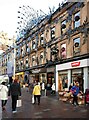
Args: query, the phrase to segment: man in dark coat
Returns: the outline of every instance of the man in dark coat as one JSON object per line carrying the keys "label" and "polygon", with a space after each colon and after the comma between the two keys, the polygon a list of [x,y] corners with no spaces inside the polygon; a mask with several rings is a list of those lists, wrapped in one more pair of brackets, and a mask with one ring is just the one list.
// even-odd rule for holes
{"label": "man in dark coat", "polygon": [[17,79],[16,78],[10,86],[9,91],[8,97],[9,96],[11,95],[12,101],[12,109],[13,113],[18,112],[16,111],[16,107],[17,101],[19,96],[21,96],[21,89],[20,84],[19,84]]}

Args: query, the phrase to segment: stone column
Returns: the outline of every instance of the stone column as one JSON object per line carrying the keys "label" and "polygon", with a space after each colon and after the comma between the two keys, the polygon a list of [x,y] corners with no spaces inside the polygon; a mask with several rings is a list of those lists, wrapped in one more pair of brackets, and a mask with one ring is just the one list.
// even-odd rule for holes
{"label": "stone column", "polygon": [[71,76],[71,70],[68,70],[68,89],[69,87],[70,86],[72,77]]}
{"label": "stone column", "polygon": [[85,67],[83,70],[84,76],[83,80],[84,78],[84,94],[85,92],[85,91],[88,87],[89,89],[89,82],[88,71],[88,67]]}

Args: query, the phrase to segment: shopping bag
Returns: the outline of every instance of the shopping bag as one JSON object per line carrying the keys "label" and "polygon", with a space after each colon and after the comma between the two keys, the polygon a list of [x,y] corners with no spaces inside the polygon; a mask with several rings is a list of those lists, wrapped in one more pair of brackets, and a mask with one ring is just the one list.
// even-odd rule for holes
{"label": "shopping bag", "polygon": [[32,103],[33,105],[35,101],[34,100],[34,95],[32,95]]}
{"label": "shopping bag", "polygon": [[17,101],[17,105],[15,106],[20,107],[22,106],[22,100],[20,99],[18,100]]}

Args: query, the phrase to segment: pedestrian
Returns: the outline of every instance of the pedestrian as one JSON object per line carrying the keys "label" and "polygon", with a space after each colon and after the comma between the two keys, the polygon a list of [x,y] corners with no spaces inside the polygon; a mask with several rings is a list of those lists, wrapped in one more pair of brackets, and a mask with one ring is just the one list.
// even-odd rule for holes
{"label": "pedestrian", "polygon": [[42,85],[42,89],[44,92],[45,88],[45,83],[43,81]]}
{"label": "pedestrian", "polygon": [[72,105],[75,105],[76,102],[76,105],[80,105],[78,103],[78,95],[80,91],[79,88],[79,83],[77,81],[74,86],[73,85],[70,91],[71,93],[72,91],[73,96],[73,100]]}
{"label": "pedestrian", "polygon": [[2,110],[6,110],[6,105],[8,98],[8,87],[4,84],[7,82],[2,82],[0,86],[0,98],[2,102]]}
{"label": "pedestrian", "polygon": [[10,86],[9,91],[8,97],[9,96],[11,95],[12,101],[12,112],[15,113],[17,112],[16,107],[17,101],[19,97],[20,95],[21,97],[21,89],[20,84],[19,84],[17,79],[15,79]]}
{"label": "pedestrian", "polygon": [[43,81],[42,86],[42,90],[41,88],[42,91],[42,95],[45,95],[45,83]]}
{"label": "pedestrian", "polygon": [[38,106],[40,104],[40,100],[41,92],[41,88],[38,82],[36,82],[36,83],[33,90],[34,100],[34,105],[36,103],[36,99],[38,99]]}
{"label": "pedestrian", "polygon": [[51,88],[52,88],[51,94],[55,94],[55,89],[56,91],[55,84],[56,83],[53,83]]}

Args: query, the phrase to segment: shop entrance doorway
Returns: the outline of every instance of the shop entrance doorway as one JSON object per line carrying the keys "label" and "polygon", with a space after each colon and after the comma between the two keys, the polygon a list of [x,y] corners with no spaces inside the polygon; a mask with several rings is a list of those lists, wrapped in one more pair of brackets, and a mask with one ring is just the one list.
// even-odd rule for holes
{"label": "shop entrance doorway", "polygon": [[48,73],[47,74],[47,84],[50,84],[51,87],[52,85],[55,81],[54,80],[54,73],[52,72]]}

